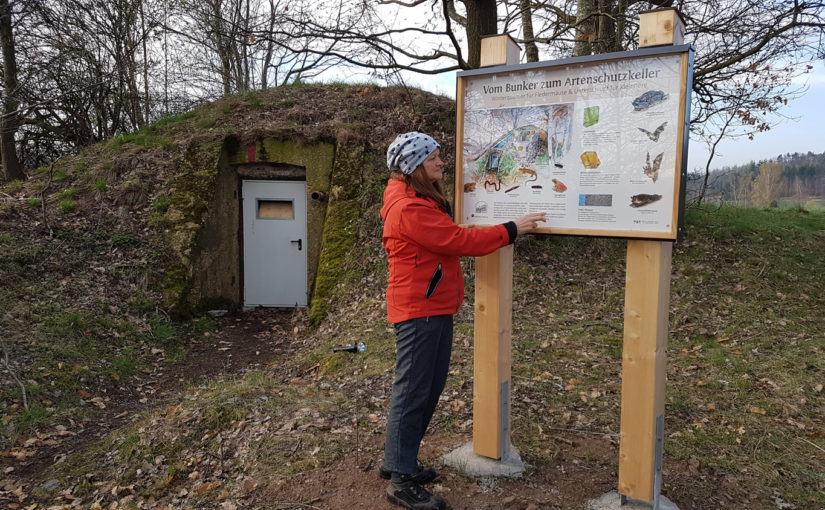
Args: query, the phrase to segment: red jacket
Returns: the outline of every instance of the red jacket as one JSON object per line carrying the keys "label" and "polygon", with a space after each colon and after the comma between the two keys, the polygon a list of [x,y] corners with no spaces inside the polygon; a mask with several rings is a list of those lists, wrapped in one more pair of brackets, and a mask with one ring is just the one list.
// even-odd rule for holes
{"label": "red jacket", "polygon": [[459,256],[484,256],[510,243],[515,236],[515,224],[509,228],[504,225],[482,228],[464,228],[456,225],[447,213],[432,199],[417,196],[413,189],[407,189],[405,182],[395,179],[390,179],[384,193],[384,202],[381,212],[384,223],[382,241],[388,254],[389,274],[387,293],[387,314],[389,322],[396,323],[415,318],[456,313],[464,299],[464,283]]}

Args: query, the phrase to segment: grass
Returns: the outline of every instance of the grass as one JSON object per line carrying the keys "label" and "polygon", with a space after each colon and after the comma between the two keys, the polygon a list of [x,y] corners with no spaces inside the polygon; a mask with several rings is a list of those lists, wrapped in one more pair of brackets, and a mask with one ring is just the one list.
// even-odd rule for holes
{"label": "grass", "polygon": [[160,213],[165,213],[168,209],[171,204],[171,197],[166,193],[160,193],[155,198],[152,203],[155,210]]}
{"label": "grass", "polygon": [[120,379],[129,377],[135,374],[140,367],[140,363],[137,357],[137,352],[133,349],[125,349],[121,355],[113,359],[112,364],[113,369]]}
{"label": "grass", "polygon": [[[822,445],[825,398],[820,382],[823,334],[816,310],[825,309],[825,256],[825,214],[797,209],[775,210],[726,208],[711,210],[688,210],[686,238],[674,248],[666,416],[666,465],[695,465],[715,477],[736,477],[742,494],[763,494],[767,501],[776,496],[801,508],[817,508],[825,504]],[[514,419],[525,425],[517,437],[526,444],[537,442],[535,425],[618,433],[622,316],[624,243],[620,241],[547,237],[521,240],[514,267],[513,374],[520,396],[512,402]],[[472,319],[458,316],[453,375],[446,392],[459,391],[463,380],[472,375]],[[712,483],[670,487],[671,494],[694,495],[719,489]],[[446,416],[437,423],[448,430],[456,420]],[[532,450],[537,459],[543,458],[540,449]]]}
{"label": "grass", "polygon": [[66,188],[62,190],[58,193],[59,198],[66,200],[70,200],[75,198],[78,194],[78,189],[70,187],[71,188]]}
{"label": "grass", "polygon": [[[822,387],[823,332],[816,311],[825,309],[825,214],[794,209],[722,208],[688,211],[685,238],[674,247],[665,423],[665,462],[673,478],[664,480],[667,497],[688,501],[723,490],[769,502],[775,497],[803,509],[825,506],[822,444],[825,397]],[[308,347],[275,360],[278,370],[304,382],[297,386],[267,370],[254,371],[195,389],[61,463],[44,475],[61,479],[110,468],[124,485],[136,476],[135,467],[148,462],[159,493],[198,470],[197,457],[229,456],[252,473],[282,483],[297,473],[328,465],[354,441],[311,425],[329,423],[343,416],[360,416],[365,433],[381,433],[363,417],[383,411],[382,396],[370,401],[348,388],[370,388],[368,395],[386,393],[394,360],[394,336],[382,309],[386,262],[376,236],[342,259],[342,282],[333,289],[330,319],[320,325]],[[172,359],[184,359],[187,340],[215,329],[215,320],[203,316],[180,324],[163,315],[158,297],[143,280],[156,269],[151,244],[133,232],[89,226],[55,230],[55,243],[35,243],[33,233],[0,223],[0,268],[4,275],[0,305],[11,312],[0,317],[1,330],[11,332],[12,358],[38,360],[21,374],[31,392],[32,408],[22,411],[20,389],[8,384],[1,388],[3,411],[10,417],[0,439],[6,445],[80,415],[78,391],[116,374],[122,382],[139,374],[149,361],[142,357],[148,345],[162,347]],[[537,236],[518,239],[516,248],[513,301],[513,439],[534,466],[558,462],[557,451],[547,446],[547,430],[586,430],[617,440],[619,433],[625,241]],[[468,434],[472,410],[473,322],[471,308],[466,305],[456,317],[451,376],[433,423],[437,434]],[[295,421],[293,434],[244,435],[238,427]],[[99,267],[92,273],[107,289],[107,295],[87,296],[77,274],[88,267]],[[332,352],[332,347],[361,340],[368,345],[365,355]],[[135,260],[106,264],[112,251],[138,254]],[[89,459],[114,451],[113,465],[98,467]],[[672,474],[689,467],[702,473],[689,483]],[[471,303],[473,260],[464,260]],[[158,194],[152,208],[163,210],[162,200]]]}
{"label": "grass", "polygon": [[821,491],[799,491],[799,487],[824,487],[825,477],[813,467],[819,461],[807,442],[823,433],[815,420],[821,420],[825,406],[822,393],[815,391],[815,372],[822,369],[810,360],[821,357],[822,331],[817,317],[810,311],[823,308],[824,258],[810,255],[822,251],[825,215],[794,210],[768,210],[723,208],[716,211],[690,211],[688,235],[683,247],[674,256],[673,309],[670,350],[673,354],[669,378],[666,428],[681,435],[675,441],[665,442],[666,451],[676,459],[710,466],[722,473],[733,475],[746,467],[768,487],[781,493],[783,499],[807,508],[825,503]]}
{"label": "grass", "polygon": [[193,110],[182,114],[166,116],[155,122],[152,126],[155,129],[160,129],[167,126],[172,126],[186,123],[186,121],[193,119],[197,116],[196,110]]}
{"label": "grass", "polygon": [[[343,397],[335,390],[312,387],[297,388],[276,382],[265,372],[251,371],[238,378],[223,382],[215,382],[199,389],[183,401],[146,414],[136,422],[91,445],[86,452],[69,455],[65,462],[48,469],[45,478],[66,479],[80,475],[87,479],[101,478],[126,484],[134,481],[134,467],[142,465],[143,475],[157,480],[155,486],[161,491],[178,480],[194,479],[200,470],[202,476],[214,458],[248,466],[247,476],[286,479],[292,475],[331,461],[340,449],[339,440],[319,435],[311,425],[327,421],[342,410]],[[287,421],[295,426],[279,431],[275,429],[261,437],[242,433],[246,428],[264,423],[281,424]],[[90,460],[101,456],[105,452],[107,459],[117,459],[115,473],[107,473],[108,466]],[[295,454],[297,445],[313,450],[317,447],[315,455],[303,457]],[[312,410],[304,407],[306,398],[313,398]]]}
{"label": "grass", "polygon": [[23,188],[23,181],[20,179],[15,179],[0,185],[0,189],[7,193],[12,194],[16,193]]}
{"label": "grass", "polygon": [[[0,432],[0,450],[22,437],[51,429],[57,424],[99,414],[97,408],[79,407],[81,389],[98,395],[99,389],[115,383],[113,374],[125,385],[148,364],[144,353],[159,342],[172,358],[182,359],[188,325],[172,322],[157,305],[156,296],[146,285],[157,268],[150,247],[135,234],[82,223],[66,230],[56,224],[51,242],[38,229],[27,229],[10,222],[0,224],[0,272],[3,282],[0,286],[0,329],[10,362],[25,385],[30,403],[29,411],[23,409],[21,388],[10,379],[3,378],[0,387],[0,406],[4,419]],[[138,259],[126,262],[116,254],[137,253]],[[89,293],[89,281],[100,291]],[[211,319],[204,320],[201,329],[209,327]]]}
{"label": "grass", "polygon": [[130,144],[140,147],[159,147],[170,148],[174,146],[172,140],[166,136],[147,133],[148,132],[139,131],[134,133],[120,135],[111,139],[108,143],[109,148],[116,151],[121,150],[125,145]]}
{"label": "grass", "polygon": [[76,206],[75,202],[70,199],[59,200],[59,207],[63,212],[68,213],[75,211]]}

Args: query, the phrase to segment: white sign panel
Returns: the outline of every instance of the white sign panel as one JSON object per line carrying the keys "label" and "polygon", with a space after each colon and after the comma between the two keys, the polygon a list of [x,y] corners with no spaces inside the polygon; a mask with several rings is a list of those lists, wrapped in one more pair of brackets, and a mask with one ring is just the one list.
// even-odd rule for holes
{"label": "white sign panel", "polygon": [[601,61],[461,77],[460,140],[459,222],[466,224],[492,224],[504,222],[530,212],[547,211],[548,232],[576,233],[668,238],[676,235],[685,111],[685,54],[672,54],[621,60]]}

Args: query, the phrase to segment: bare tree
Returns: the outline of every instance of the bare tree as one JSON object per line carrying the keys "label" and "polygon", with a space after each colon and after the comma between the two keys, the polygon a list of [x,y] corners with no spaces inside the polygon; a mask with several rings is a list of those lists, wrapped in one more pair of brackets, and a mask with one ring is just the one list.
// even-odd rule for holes
{"label": "bare tree", "polygon": [[756,179],[753,183],[752,194],[752,199],[755,204],[762,207],[774,206],[778,197],[780,196],[780,191],[778,188],[784,169],[782,163],[765,162],[759,166],[759,173]]}
{"label": "bare tree", "polygon": [[[376,5],[346,0],[337,0],[334,17],[307,20],[295,17],[285,18],[283,26],[260,36],[278,38],[291,51],[324,52],[322,46],[299,48],[291,43],[308,37],[337,42],[335,56],[347,64],[373,69],[408,70],[430,74],[479,66],[478,50],[481,36],[498,31],[521,33],[517,38],[531,53],[527,60],[536,60],[531,48],[538,48],[546,59],[635,49],[638,44],[638,20],[640,12],[653,8],[674,6],[673,0],[504,0],[497,4],[486,0],[428,2],[423,0],[385,0]],[[777,112],[803,91],[793,85],[795,76],[806,71],[805,65],[825,54],[825,2],[806,2],[775,0],[683,0],[677,4],[687,24],[686,40],[696,46],[693,89],[692,130],[700,129],[703,124],[726,124],[726,135],[751,137],[770,128]],[[424,20],[418,23],[404,21],[413,17]]]}
{"label": "bare tree", "polygon": [[521,24],[523,35],[523,40],[525,47],[525,53],[527,62],[539,62],[539,52],[534,33],[532,17],[532,8],[530,0],[520,0],[519,5],[521,20]]}
{"label": "bare tree", "polygon": [[[356,69],[393,83],[401,70],[430,74],[479,66],[481,36],[508,32],[527,48],[527,61],[636,49],[639,15],[642,10],[675,4],[670,0],[381,0],[372,3],[359,0],[94,0],[34,0],[18,3],[1,0],[0,9],[26,4],[29,16],[11,14],[12,38],[3,37],[4,91],[3,135],[16,144],[24,167],[67,150],[139,128],[160,115],[185,111],[195,104],[227,94],[283,85],[317,77],[332,67]],[[700,139],[711,140],[701,130],[725,125],[725,136],[752,136],[771,128],[771,118],[803,90],[794,87],[792,79],[825,52],[825,1],[801,2],[784,0],[683,0],[677,4],[687,23],[686,40],[696,45],[691,128]],[[0,36],[8,33],[0,22]]]}
{"label": "bare tree", "polygon": [[13,29],[13,16],[12,7],[8,0],[0,0],[0,43],[2,47],[3,63],[3,98],[2,117],[0,117],[0,154],[2,158],[3,175],[6,180],[11,180],[21,178],[25,176],[18,159],[15,139],[20,122],[20,115],[18,110],[20,106],[17,62]]}
{"label": "bare tree", "polygon": [[33,12],[27,26],[27,49],[25,57],[27,80],[23,90],[26,131],[28,137],[49,136],[58,143],[78,147],[141,127],[148,122],[146,99],[148,88],[144,85],[142,92],[139,84],[150,74],[143,68],[149,64],[143,43],[156,23],[153,9],[144,10],[144,0],[64,0],[60,2],[45,2]]}

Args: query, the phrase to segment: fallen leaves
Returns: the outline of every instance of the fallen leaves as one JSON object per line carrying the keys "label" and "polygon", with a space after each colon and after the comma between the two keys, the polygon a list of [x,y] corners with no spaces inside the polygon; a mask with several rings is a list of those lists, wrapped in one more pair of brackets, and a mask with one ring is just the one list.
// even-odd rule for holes
{"label": "fallen leaves", "polygon": [[582,382],[581,380],[573,378],[574,379],[570,379],[568,383],[565,387],[566,392],[567,391],[572,391],[576,389]]}
{"label": "fallen leaves", "polygon": [[33,457],[36,453],[36,449],[29,449],[18,447],[14,447],[7,451],[0,452],[0,456],[8,457],[13,458],[18,461],[22,461],[29,457]]}
{"label": "fallen leaves", "polygon": [[217,481],[213,481],[215,482],[205,483],[199,486],[196,490],[197,494],[202,495],[208,492],[215,490],[221,486],[221,482]]}

